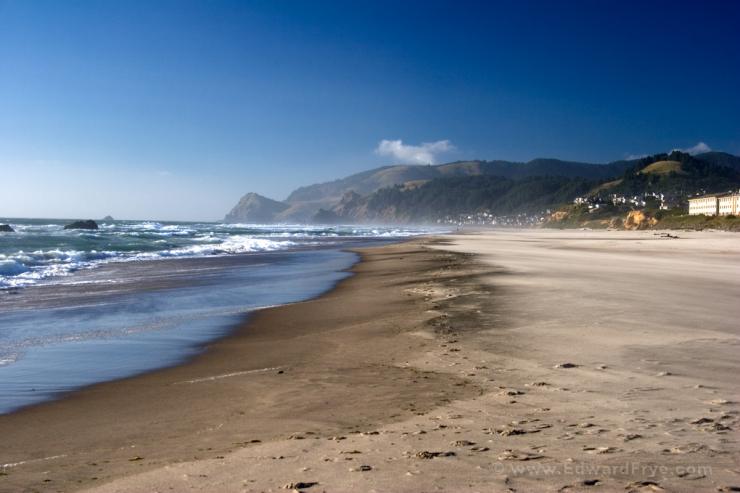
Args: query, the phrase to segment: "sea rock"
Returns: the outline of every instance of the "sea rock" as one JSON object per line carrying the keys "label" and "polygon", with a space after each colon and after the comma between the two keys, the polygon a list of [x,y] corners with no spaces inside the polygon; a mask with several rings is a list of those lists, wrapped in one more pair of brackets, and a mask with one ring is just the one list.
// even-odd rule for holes
{"label": "sea rock", "polygon": [[65,230],[77,229],[98,230],[98,224],[93,220],[82,220],[80,221],[76,221],[66,225],[64,227]]}
{"label": "sea rock", "polygon": [[102,221],[111,222],[116,220],[112,217],[113,216],[107,215],[102,219]]}
{"label": "sea rock", "polygon": [[6,224],[0,224],[0,232],[14,232],[14,230],[10,225]]}

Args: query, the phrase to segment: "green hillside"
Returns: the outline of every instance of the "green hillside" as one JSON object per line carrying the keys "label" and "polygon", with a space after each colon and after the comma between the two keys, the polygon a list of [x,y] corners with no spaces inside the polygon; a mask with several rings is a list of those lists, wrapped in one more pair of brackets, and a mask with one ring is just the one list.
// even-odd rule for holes
{"label": "green hillside", "polygon": [[[527,212],[534,213],[572,201],[577,196],[587,192],[594,182],[578,178],[554,177],[532,177],[517,179],[489,176],[464,176],[435,179],[413,188],[398,186],[381,189],[366,197],[360,197],[356,194],[348,194],[342,202],[332,210],[334,222],[433,222],[442,217],[484,211],[502,215]],[[327,211],[322,211],[319,218],[328,219]]]}
{"label": "green hillside", "polygon": [[732,167],[714,163],[719,162],[730,162],[730,160],[712,159],[704,159],[700,156],[693,156],[681,152],[675,151],[669,154],[658,154],[641,159],[625,172],[619,182],[603,183],[594,192],[598,195],[607,196],[611,194],[634,195],[651,192],[671,194],[684,197],[701,193],[722,192],[740,187],[740,171]]}
{"label": "green hillside", "polygon": [[309,201],[320,201],[329,202],[338,200],[345,193],[352,190],[365,196],[380,189],[409,182],[447,178],[471,176],[494,176],[517,179],[535,176],[552,176],[598,180],[620,177],[635,161],[621,161],[604,165],[598,164],[566,161],[555,159],[536,159],[528,162],[492,161],[461,161],[437,165],[402,165],[382,167],[353,175],[334,181],[301,187],[292,192],[286,201],[292,204]]}

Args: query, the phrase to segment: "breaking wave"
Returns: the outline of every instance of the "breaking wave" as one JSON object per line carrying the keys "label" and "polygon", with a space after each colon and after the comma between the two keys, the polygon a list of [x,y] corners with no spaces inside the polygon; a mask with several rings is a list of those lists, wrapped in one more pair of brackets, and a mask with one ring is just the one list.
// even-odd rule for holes
{"label": "breaking wave", "polygon": [[424,234],[425,230],[406,228],[349,227],[345,226],[329,227],[294,225],[269,225],[190,223],[167,223],[151,221],[118,221],[100,224],[98,230],[64,230],[64,221],[33,220],[10,221],[15,233],[0,234],[0,289],[22,287],[71,275],[78,270],[93,268],[99,265],[114,262],[146,261],[182,257],[204,257],[284,250],[334,240],[369,237],[391,238]]}

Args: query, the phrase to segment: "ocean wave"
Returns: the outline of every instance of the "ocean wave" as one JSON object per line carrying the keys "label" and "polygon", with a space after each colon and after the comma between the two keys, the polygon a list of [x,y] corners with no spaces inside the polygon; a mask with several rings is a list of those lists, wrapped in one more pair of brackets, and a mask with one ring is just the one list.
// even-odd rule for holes
{"label": "ocean wave", "polygon": [[428,233],[430,230],[401,227],[366,227],[346,225],[330,226],[312,226],[296,224],[280,225],[205,223],[170,223],[155,221],[119,221],[99,224],[99,230],[63,230],[66,221],[50,222],[46,220],[14,221],[8,221],[18,233],[0,236],[0,289],[26,286],[57,277],[66,277],[81,269],[93,268],[99,265],[112,262],[143,261],[187,257],[203,257],[279,250],[318,244],[327,245],[344,239],[405,237]]}
{"label": "ocean wave", "polygon": [[232,237],[218,243],[202,245],[201,244],[153,252],[148,252],[137,254],[130,259],[135,260],[140,260],[158,258],[184,257],[193,256],[209,256],[244,253],[271,251],[284,249],[294,245],[294,242],[286,241],[277,242],[272,240],[247,237]]}
{"label": "ocean wave", "polygon": [[4,259],[0,261],[0,276],[14,276],[26,272],[28,269],[24,264],[13,259]]}
{"label": "ocean wave", "polygon": [[155,260],[160,259],[188,257],[202,257],[281,250],[296,245],[291,241],[281,241],[241,236],[236,236],[218,240],[211,239],[212,243],[179,246],[150,251],[87,251],[54,249],[29,252],[20,251],[11,255],[0,254],[0,288],[10,288],[27,286],[49,278],[67,276],[81,269],[92,268],[105,263]]}

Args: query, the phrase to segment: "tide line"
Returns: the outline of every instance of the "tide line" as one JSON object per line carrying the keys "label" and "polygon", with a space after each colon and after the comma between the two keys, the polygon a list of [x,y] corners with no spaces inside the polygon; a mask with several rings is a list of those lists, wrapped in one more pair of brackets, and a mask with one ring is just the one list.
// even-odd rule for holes
{"label": "tide line", "polygon": [[11,468],[26,464],[56,459],[66,457],[68,454],[63,454],[59,455],[56,455],[42,458],[26,460],[13,463],[0,464],[0,468]]}
{"label": "tide line", "polygon": [[189,384],[205,382],[226,378],[248,374],[279,370],[285,367],[270,367],[264,368],[228,373],[226,374],[217,375],[195,379],[176,382],[174,384]]}

